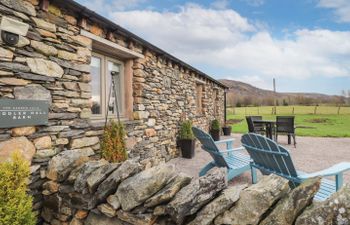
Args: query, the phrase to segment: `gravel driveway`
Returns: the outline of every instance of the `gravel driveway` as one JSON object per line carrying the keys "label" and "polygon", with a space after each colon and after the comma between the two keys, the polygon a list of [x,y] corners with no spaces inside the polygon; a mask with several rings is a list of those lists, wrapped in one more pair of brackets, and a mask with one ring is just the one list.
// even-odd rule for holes
{"label": "gravel driveway", "polygon": [[[293,145],[287,145],[287,136],[279,136],[279,143],[285,146],[290,152],[297,170],[308,172],[315,172],[329,167],[337,163],[344,161],[350,162],[350,138],[335,138],[313,137],[297,137],[297,145],[295,149]],[[202,167],[212,160],[209,154],[197,147],[194,159],[175,158],[171,160],[170,163],[174,164],[178,170],[186,173],[195,177],[197,177],[199,172]],[[247,172],[231,181],[234,183],[251,183],[250,172]],[[233,134],[232,137],[235,138],[234,146],[237,147],[241,145],[240,140],[242,134]],[[350,171],[345,173],[344,174],[344,182],[350,183]],[[224,145],[219,147],[224,148]]]}

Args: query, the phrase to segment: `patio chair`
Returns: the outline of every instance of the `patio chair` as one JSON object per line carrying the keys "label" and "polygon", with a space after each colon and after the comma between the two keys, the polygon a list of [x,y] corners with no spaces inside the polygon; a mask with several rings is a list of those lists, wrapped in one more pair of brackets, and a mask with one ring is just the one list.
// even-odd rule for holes
{"label": "patio chair", "polygon": [[277,142],[278,134],[287,134],[288,138],[288,144],[291,144],[291,137],[293,137],[294,145],[295,147],[296,145],[295,126],[294,119],[296,118],[293,116],[277,116],[276,119],[276,126],[275,139]]}
{"label": "patio chair", "polygon": [[[202,149],[209,153],[214,160],[209,163],[203,167],[199,173],[199,177],[205,175],[208,171],[214,167],[223,167],[227,168],[227,174],[228,180],[232,180],[235,177],[245,172],[245,171],[252,170],[252,174],[256,173],[256,169],[252,168],[250,164],[251,160],[249,156],[245,154],[240,153],[240,151],[245,150],[243,147],[237,148],[233,148],[233,143],[234,139],[230,139],[218,141],[214,142],[214,141],[210,135],[199,128],[193,127],[192,129],[195,136],[202,144]],[[219,150],[218,145],[222,143],[226,143],[226,150],[222,151]]]}
{"label": "patio chair", "polygon": [[246,119],[248,127],[248,131],[252,133],[265,133],[266,131],[263,125],[259,124],[254,124],[254,121],[261,120],[262,120],[262,116],[246,116]]}
{"label": "patio chair", "polygon": [[[343,184],[343,172],[349,170],[350,170],[350,162],[344,162],[334,165],[327,169],[313,173],[308,173],[297,171],[294,166],[292,159],[288,150],[283,147],[272,140],[258,134],[250,133],[242,136],[241,140],[242,144],[246,149],[253,160],[251,166],[260,170],[265,175],[273,173],[290,180],[291,187],[295,187],[301,183],[304,180],[315,177],[320,177],[335,176],[335,181],[323,178],[318,193],[314,196],[314,200],[318,201],[322,201],[328,198],[332,194],[340,189]],[[254,183],[258,182],[254,172],[252,182]]]}

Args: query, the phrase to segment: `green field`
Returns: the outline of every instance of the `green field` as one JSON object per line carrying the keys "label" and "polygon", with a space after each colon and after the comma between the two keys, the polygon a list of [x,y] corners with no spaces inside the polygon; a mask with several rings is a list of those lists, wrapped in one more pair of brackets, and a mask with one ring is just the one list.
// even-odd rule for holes
{"label": "green field", "polygon": [[[340,107],[340,111],[338,107],[330,107],[322,106],[317,108],[315,113],[315,106],[278,106],[277,109],[277,115],[294,115],[297,128],[296,131],[297,135],[302,136],[331,137],[350,137],[350,107]],[[261,115],[264,119],[275,120],[276,115],[272,115],[272,106],[266,107],[244,107],[232,109],[233,108],[228,109],[227,118],[229,120],[233,123],[233,132],[238,133],[243,133],[247,132],[247,124],[245,118],[246,115]],[[292,114],[293,108],[294,107],[294,114]]]}

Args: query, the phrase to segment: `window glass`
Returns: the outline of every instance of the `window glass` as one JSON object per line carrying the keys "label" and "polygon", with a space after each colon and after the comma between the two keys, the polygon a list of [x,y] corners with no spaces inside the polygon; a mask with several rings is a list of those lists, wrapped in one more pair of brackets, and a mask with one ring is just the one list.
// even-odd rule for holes
{"label": "window glass", "polygon": [[101,101],[102,103],[101,96],[101,58],[94,56],[92,56],[91,61],[91,65],[90,69],[91,74],[92,98],[92,106],[91,111],[92,109],[92,114],[102,114],[101,107]]}
{"label": "window glass", "polygon": [[114,91],[112,87],[112,90],[109,102],[107,102],[108,106],[109,114],[113,114],[116,113],[115,97],[114,92],[116,89],[116,92],[118,100],[118,104],[119,112],[121,112],[121,99],[122,101],[121,94],[122,94],[121,89],[121,76],[120,71],[121,73],[120,65],[114,62],[110,61],[108,61],[106,78],[107,86],[106,86],[108,91],[107,95],[109,94],[111,86],[111,82],[112,76],[111,72],[116,72],[116,74],[112,75],[115,77],[113,77],[115,84],[115,89]]}

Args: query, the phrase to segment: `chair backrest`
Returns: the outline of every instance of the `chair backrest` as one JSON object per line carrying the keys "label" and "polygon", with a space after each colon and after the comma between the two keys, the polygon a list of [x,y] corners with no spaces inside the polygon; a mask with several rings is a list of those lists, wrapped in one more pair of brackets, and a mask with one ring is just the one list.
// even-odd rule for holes
{"label": "chair backrest", "polygon": [[288,150],[287,150],[272,140],[265,137],[261,135],[253,133],[249,133],[243,135],[241,139],[242,144],[246,149],[253,160],[253,166],[259,169],[265,174],[274,173],[278,175],[282,176],[288,179],[293,182],[296,187],[299,180],[297,177],[297,173]]}
{"label": "chair backrest", "polygon": [[196,127],[192,127],[192,130],[196,138],[201,142],[202,146],[201,146],[203,150],[207,151],[212,157],[214,159],[215,163],[218,167],[229,167],[224,157],[223,157],[214,141],[210,135],[202,130]]}
{"label": "chair backrest", "polygon": [[261,120],[262,120],[262,116],[246,116],[246,119],[248,127],[248,131],[253,133],[256,132],[255,126],[256,127],[262,128],[261,127],[263,126],[254,124],[254,121]]}
{"label": "chair backrest", "polygon": [[294,121],[295,117],[293,116],[277,116],[276,119],[276,126],[277,132],[294,133]]}
{"label": "chair backrest", "polygon": [[246,119],[248,127],[248,131],[251,132],[255,132],[253,120],[251,116],[246,116]]}

